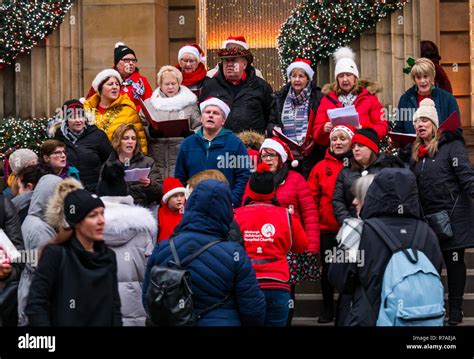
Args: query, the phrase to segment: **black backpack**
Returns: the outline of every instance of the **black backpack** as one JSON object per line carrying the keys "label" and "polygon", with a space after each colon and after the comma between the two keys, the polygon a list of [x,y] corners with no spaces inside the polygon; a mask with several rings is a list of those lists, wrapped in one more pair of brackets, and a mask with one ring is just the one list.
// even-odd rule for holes
{"label": "black backpack", "polygon": [[153,266],[150,272],[150,283],[146,293],[147,307],[149,318],[154,325],[165,326],[193,326],[201,315],[223,304],[230,297],[228,296],[222,301],[196,314],[194,310],[190,272],[185,267],[192,261],[208,249],[223,240],[217,240],[207,244],[181,261],[178,256],[173,239],[170,237],[169,242],[170,248],[174,261],[170,261],[171,266],[163,266],[157,265]]}

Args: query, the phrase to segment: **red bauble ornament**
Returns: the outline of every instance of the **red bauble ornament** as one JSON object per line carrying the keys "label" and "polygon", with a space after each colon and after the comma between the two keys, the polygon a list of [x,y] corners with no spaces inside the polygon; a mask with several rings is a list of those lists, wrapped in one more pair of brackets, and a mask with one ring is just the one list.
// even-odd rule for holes
{"label": "red bauble ornament", "polygon": [[341,33],[345,33],[347,30],[347,28],[344,24],[341,29]]}

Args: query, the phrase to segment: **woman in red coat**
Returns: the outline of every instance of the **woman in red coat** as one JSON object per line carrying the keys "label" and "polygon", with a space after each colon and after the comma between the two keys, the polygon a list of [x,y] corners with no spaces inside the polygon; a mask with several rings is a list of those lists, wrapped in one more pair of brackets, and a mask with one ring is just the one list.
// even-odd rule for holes
{"label": "woman in red coat", "polygon": [[359,74],[357,66],[353,60],[354,54],[350,48],[346,47],[338,49],[334,55],[336,62],[335,72],[336,82],[324,86],[322,91],[325,95],[322,99],[319,106],[314,123],[313,134],[313,138],[315,142],[321,145],[329,145],[329,134],[334,126],[330,121],[326,111],[337,108],[341,108],[353,105],[359,115],[359,120],[360,126],[357,128],[368,127],[374,129],[377,133],[379,141],[383,139],[387,133],[388,129],[388,123],[385,117],[381,104],[375,94],[380,91],[378,84],[364,80],[359,79]]}
{"label": "woman in red coat", "polygon": [[[260,161],[267,163],[274,174],[274,180],[276,191],[276,197],[280,205],[289,209],[302,224],[308,238],[308,247],[305,253],[299,254],[289,253],[287,258],[290,266],[290,281],[292,292],[292,299],[294,304],[294,294],[296,285],[303,280],[315,281],[319,279],[320,273],[315,254],[319,252],[319,229],[318,214],[316,206],[310,190],[303,176],[296,171],[290,170],[286,162],[290,158],[292,167],[297,167],[298,162],[293,160],[293,156],[288,146],[276,138],[265,140],[260,149]],[[248,196],[249,186],[247,185],[243,198],[243,204]],[[291,323],[292,311],[290,306],[289,323]]]}
{"label": "woman in red coat", "polygon": [[334,215],[332,200],[338,174],[344,165],[348,166],[350,157],[352,157],[351,146],[351,140],[354,134],[351,129],[345,126],[339,125],[332,129],[330,136],[330,146],[327,150],[324,160],[318,163],[312,170],[308,179],[308,185],[318,208],[320,229],[321,233],[320,238],[320,246],[322,267],[321,280],[321,284],[323,299],[323,305],[320,316],[318,320],[319,323],[328,323],[333,321],[334,317],[334,287],[329,283],[327,274],[330,262],[326,262],[326,258],[329,258],[328,254],[333,252],[333,248],[337,248],[336,236],[340,227]]}

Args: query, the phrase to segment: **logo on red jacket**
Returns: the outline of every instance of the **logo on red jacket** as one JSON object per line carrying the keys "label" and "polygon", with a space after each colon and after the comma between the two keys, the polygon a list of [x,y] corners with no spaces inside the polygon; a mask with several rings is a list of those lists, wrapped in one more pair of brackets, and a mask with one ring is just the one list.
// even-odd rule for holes
{"label": "logo on red jacket", "polygon": [[267,223],[262,226],[261,231],[262,235],[266,238],[269,238],[274,236],[275,232],[276,231],[274,226],[271,224]]}

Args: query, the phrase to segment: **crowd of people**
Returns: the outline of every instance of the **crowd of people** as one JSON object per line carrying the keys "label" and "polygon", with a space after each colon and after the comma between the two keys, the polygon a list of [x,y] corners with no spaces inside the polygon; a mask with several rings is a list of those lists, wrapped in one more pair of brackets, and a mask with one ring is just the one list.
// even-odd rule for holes
{"label": "crowd of people", "polygon": [[[163,66],[157,74],[155,91],[139,71],[135,52],[122,42],[115,45],[112,68],[98,72],[84,101],[70,99],[63,104],[61,117],[50,127],[51,138],[43,143],[38,155],[28,149],[16,149],[6,162],[6,187],[0,200],[0,222],[2,230],[19,252],[26,253],[29,260],[17,260],[3,247],[0,265],[0,324],[30,326],[140,326],[157,324],[150,295],[155,267],[179,267],[179,261],[192,256],[186,268],[191,280],[196,322],[200,326],[292,325],[296,289],[302,281],[321,282],[323,300],[319,322],[340,325],[377,325],[385,270],[392,251],[364,221],[379,220],[391,236],[399,237],[403,249],[418,246],[439,274],[443,261],[447,269],[449,325],[457,325],[463,321],[462,305],[466,280],[465,249],[474,247],[474,233],[471,224],[474,219],[474,172],[466,150],[461,127],[445,129],[440,126],[454,113],[461,115],[446,74],[439,65],[440,57],[435,44],[425,41],[420,45],[427,57],[418,58],[409,73],[415,84],[400,97],[394,133],[414,134],[414,142],[402,147],[398,143],[400,157],[381,152],[381,143],[391,128],[376,94],[381,91],[379,84],[361,77],[351,49],[344,46],[335,52],[334,82],[318,88],[311,60],[297,57],[286,69],[288,83],[275,92],[253,65],[253,55],[243,35],[226,39],[218,53],[219,63],[215,69],[207,70],[202,49],[196,44],[188,44],[179,49],[177,66]],[[352,106],[358,114],[358,125],[334,122],[330,111]],[[165,121],[187,121],[187,129],[170,138],[160,127]],[[341,263],[331,254],[342,248],[352,259]],[[365,263],[359,266],[353,261],[353,250],[364,253]],[[440,233],[439,226],[447,221],[452,233]],[[421,227],[426,238],[414,244]],[[335,306],[335,289],[340,294]],[[429,292],[416,295],[429,298]]]}

